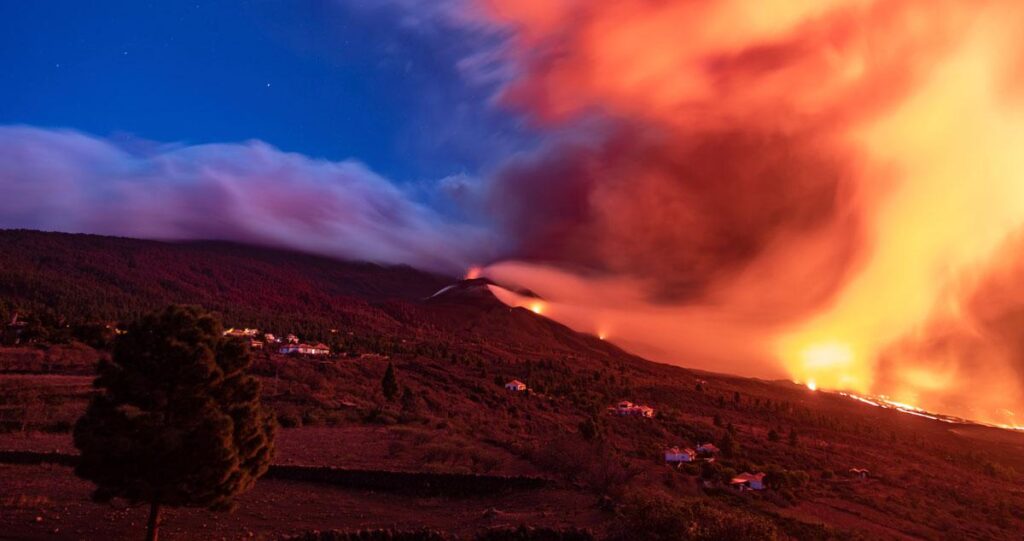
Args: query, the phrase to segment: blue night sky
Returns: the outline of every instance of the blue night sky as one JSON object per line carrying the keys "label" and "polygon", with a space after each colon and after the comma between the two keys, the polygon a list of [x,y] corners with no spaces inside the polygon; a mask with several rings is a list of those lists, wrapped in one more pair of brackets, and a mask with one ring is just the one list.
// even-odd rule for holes
{"label": "blue night sky", "polygon": [[476,174],[508,153],[529,145],[532,138],[520,119],[489,104],[498,82],[477,83],[456,68],[460,60],[496,37],[427,20],[410,20],[397,8],[374,2],[268,0],[240,1],[45,0],[0,3],[0,124],[72,129],[117,141],[138,139],[189,144],[261,140],[285,151],[331,160],[358,159],[374,171],[399,183],[436,179],[455,174]]}

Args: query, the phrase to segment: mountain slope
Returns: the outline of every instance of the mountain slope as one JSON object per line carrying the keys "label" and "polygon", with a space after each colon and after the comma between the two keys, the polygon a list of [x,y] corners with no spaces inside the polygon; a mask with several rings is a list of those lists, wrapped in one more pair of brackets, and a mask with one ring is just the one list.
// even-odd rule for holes
{"label": "mountain slope", "polygon": [[[1024,434],[961,423],[946,423],[871,406],[838,394],[815,392],[794,384],[704,373],[648,362],[595,337],[575,332],[525,309],[505,306],[489,293],[487,282],[452,280],[406,268],[388,268],[222,243],[171,243],[17,231],[0,233],[0,313],[23,309],[74,322],[128,318],[139,311],[170,302],[197,303],[223,312],[227,324],[320,337],[338,328],[337,345],[348,354],[320,362],[260,352],[253,369],[263,379],[264,397],[287,427],[281,460],[341,466],[422,468],[543,474],[618,502],[636,494],[670,501],[695,499],[713,506],[769,518],[790,539],[1016,539],[1024,525]],[[15,405],[29,382],[60,407],[45,410],[66,418],[34,421],[52,431],[65,427],[84,406],[83,395],[21,373],[0,380],[0,398]],[[661,454],[667,446],[731,441],[736,448],[713,465],[691,471],[666,467]],[[782,485],[766,494],[739,494],[720,485],[743,470],[774,472]],[[389,404],[379,392],[387,357],[410,397]],[[651,419],[610,416],[604,410],[622,399],[649,405],[658,413]],[[67,356],[59,346],[42,353],[21,350],[0,355],[0,371],[8,358]],[[529,384],[532,394],[507,393],[501,384],[514,377]],[[862,481],[845,474],[852,467],[870,469],[871,477]],[[601,529],[617,518],[606,513],[603,523],[569,523]],[[61,363],[45,361],[46,373]]]}
{"label": "mountain slope", "polygon": [[170,303],[198,304],[221,313],[229,325],[256,325],[269,330],[292,330],[321,337],[340,324],[388,319],[370,304],[396,299],[412,300],[425,297],[450,283],[452,279],[404,267],[387,267],[366,263],[343,262],[318,256],[223,242],[192,242],[174,243],[118,238],[18,230],[0,230],[0,312],[19,310],[44,316],[64,318],[73,323],[92,321],[115,322]]}

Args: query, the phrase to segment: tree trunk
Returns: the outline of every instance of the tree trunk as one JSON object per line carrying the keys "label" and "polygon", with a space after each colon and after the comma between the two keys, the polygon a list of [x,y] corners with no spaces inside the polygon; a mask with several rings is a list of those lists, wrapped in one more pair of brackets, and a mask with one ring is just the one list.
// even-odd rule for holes
{"label": "tree trunk", "polygon": [[160,519],[160,511],[161,513],[160,505],[156,502],[152,502],[150,512],[147,529],[146,541],[158,541],[158,531]]}

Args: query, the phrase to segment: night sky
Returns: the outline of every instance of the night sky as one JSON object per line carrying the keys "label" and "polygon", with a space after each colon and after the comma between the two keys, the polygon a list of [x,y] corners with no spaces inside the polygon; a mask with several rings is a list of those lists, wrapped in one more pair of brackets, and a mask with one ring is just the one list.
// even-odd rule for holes
{"label": "night sky", "polygon": [[450,24],[429,12],[418,14],[387,2],[262,0],[174,1],[105,0],[85,3],[75,0],[0,3],[0,124],[22,124],[52,128],[70,128],[101,137],[195,144],[259,139],[285,151],[334,160],[356,158],[377,172],[398,182],[441,178],[452,174],[474,174],[503,155],[530,143],[519,118],[488,104],[500,80],[484,80],[460,67],[460,61],[498,39],[492,34]]}

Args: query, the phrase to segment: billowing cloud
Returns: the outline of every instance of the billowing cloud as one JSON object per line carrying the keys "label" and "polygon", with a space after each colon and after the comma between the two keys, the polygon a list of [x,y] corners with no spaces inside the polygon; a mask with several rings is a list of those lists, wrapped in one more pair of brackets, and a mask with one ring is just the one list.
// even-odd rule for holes
{"label": "billowing cloud", "polygon": [[[492,23],[512,30],[508,53],[521,73],[499,95],[502,104],[526,113],[538,126],[562,128],[586,121],[585,133],[508,164],[493,180],[490,205],[520,257],[491,266],[485,273],[547,295],[543,313],[663,360],[704,368],[790,377],[828,387],[878,393],[955,413],[967,413],[964,401],[951,400],[981,380],[961,376],[971,371],[1005,375],[1002,410],[1020,407],[1024,379],[993,336],[957,343],[964,355],[931,355],[938,350],[920,346],[945,335],[938,330],[945,303],[970,303],[955,283],[1016,258],[1018,251],[1002,242],[1024,224],[1024,192],[1017,176],[1023,171],[1019,33],[1022,8],[1010,0],[854,0],[749,2],[738,0],[624,0],[616,2],[480,0]],[[1008,417],[986,402],[985,409],[968,412],[977,419],[1008,421]],[[905,366],[895,345],[918,344]],[[999,313],[1011,313],[1018,303],[1006,300]]]}
{"label": "billowing cloud", "polygon": [[16,227],[166,239],[221,239],[279,245],[352,259],[409,264],[436,271],[457,272],[472,263],[491,256],[492,234],[482,227],[453,221],[412,199],[409,194],[355,161],[332,162],[281,151],[263,142],[197,145],[134,145],[135,149],[78,132],[3,125],[0,134],[0,227]]}

